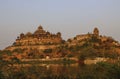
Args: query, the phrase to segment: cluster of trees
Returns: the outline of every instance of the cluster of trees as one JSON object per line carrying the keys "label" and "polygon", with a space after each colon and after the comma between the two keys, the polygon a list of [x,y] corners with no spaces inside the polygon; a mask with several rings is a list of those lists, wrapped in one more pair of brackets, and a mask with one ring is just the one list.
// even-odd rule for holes
{"label": "cluster of trees", "polygon": [[[76,45],[67,47],[67,49],[71,52],[75,54],[76,52],[78,56],[78,57],[80,60],[84,60],[88,58],[94,58],[98,57],[109,58],[114,59],[119,57],[120,55],[116,50],[117,46],[116,48],[114,44],[113,43],[113,42],[117,42],[112,38],[106,38],[107,40],[106,41],[102,41],[101,39],[102,38],[94,35],[91,35],[90,38],[86,39],[83,40],[79,42],[78,40],[78,43]],[[71,42],[70,38],[68,41]]]}
{"label": "cluster of trees", "polygon": [[[12,66],[10,68],[9,66],[7,67],[6,65],[2,66],[0,64],[0,79],[120,79],[120,67],[118,63],[116,64],[112,64],[105,62],[98,62],[100,63],[89,65],[82,65],[75,67],[77,66],[71,67],[73,66],[65,66],[67,65],[56,67],[51,67],[50,69],[46,69],[46,68],[41,66],[41,67],[33,65],[34,66],[26,67],[18,67],[20,68]],[[57,69],[57,73],[55,70],[53,69]]]}

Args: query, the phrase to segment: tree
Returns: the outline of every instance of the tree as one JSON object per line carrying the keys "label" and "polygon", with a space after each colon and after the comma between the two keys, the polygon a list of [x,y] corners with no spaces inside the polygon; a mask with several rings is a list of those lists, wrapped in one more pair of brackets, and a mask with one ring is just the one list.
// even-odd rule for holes
{"label": "tree", "polygon": [[17,48],[12,51],[12,52],[23,53],[23,49],[19,48]]}
{"label": "tree", "polygon": [[46,49],[42,52],[47,53],[52,53],[52,49]]}
{"label": "tree", "polygon": [[89,42],[96,43],[100,43],[102,41],[96,36],[92,35],[89,41]]}
{"label": "tree", "polygon": [[11,54],[13,53],[9,50],[3,50],[1,53],[2,55],[5,54],[9,56],[13,55]]}
{"label": "tree", "polygon": [[98,56],[97,54],[97,50],[91,47],[86,47],[88,48],[84,48],[83,51],[82,49],[78,58],[82,60],[89,58],[94,58]]}

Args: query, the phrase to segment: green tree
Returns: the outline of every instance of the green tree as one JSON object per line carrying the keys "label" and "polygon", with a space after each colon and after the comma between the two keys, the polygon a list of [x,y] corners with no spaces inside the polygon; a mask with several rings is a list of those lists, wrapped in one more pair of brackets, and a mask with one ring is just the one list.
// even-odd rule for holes
{"label": "green tree", "polygon": [[17,48],[12,51],[12,52],[23,53],[23,49],[19,48]]}
{"label": "green tree", "polygon": [[94,58],[98,56],[97,54],[97,50],[91,47],[86,47],[88,48],[84,48],[83,51],[82,49],[78,58],[81,60],[83,60],[87,58]]}
{"label": "green tree", "polygon": [[52,53],[52,49],[46,49],[42,52],[47,53]]}
{"label": "green tree", "polygon": [[13,53],[9,50],[4,50],[0,52],[0,54],[1,56],[5,54],[9,56],[13,55],[11,54]]}

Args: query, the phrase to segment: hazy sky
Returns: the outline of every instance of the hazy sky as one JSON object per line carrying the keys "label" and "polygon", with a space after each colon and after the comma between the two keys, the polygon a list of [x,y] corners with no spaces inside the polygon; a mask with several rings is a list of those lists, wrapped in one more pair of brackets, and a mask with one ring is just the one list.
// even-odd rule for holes
{"label": "hazy sky", "polygon": [[119,41],[120,41],[119,31],[120,29],[120,0],[0,0],[0,49],[2,49],[12,44],[15,40],[18,35],[23,32],[24,33],[29,32],[27,31],[34,32],[40,24],[41,25],[42,25],[44,29],[49,31],[53,33],[60,32],[62,33],[62,37],[65,39],[74,37],[77,34],[82,34],[90,32],[92,32],[92,31],[94,27],[98,27],[100,31],[100,34],[108,36],[112,36],[115,39]]}

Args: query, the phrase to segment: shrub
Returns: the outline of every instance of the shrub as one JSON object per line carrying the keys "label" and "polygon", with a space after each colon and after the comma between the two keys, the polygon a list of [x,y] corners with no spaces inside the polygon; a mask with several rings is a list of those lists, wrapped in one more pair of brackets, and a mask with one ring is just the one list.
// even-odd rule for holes
{"label": "shrub", "polygon": [[17,48],[13,50],[13,52],[22,53],[23,53],[23,50],[21,48]]}
{"label": "shrub", "polygon": [[42,52],[47,53],[52,53],[52,49],[46,49]]}
{"label": "shrub", "polygon": [[94,48],[88,47],[84,49],[80,52],[80,54],[78,58],[81,60],[83,60],[87,58],[93,58],[97,57],[97,52]]}

